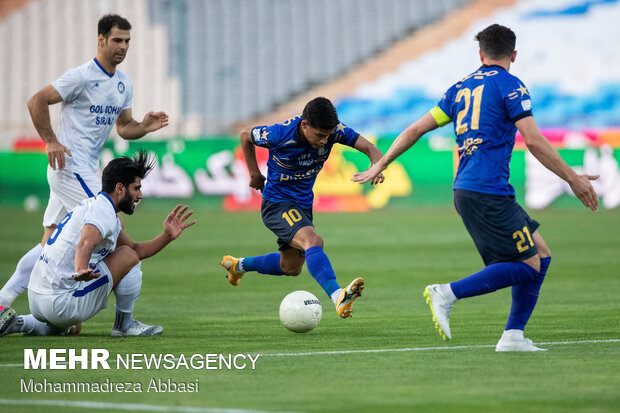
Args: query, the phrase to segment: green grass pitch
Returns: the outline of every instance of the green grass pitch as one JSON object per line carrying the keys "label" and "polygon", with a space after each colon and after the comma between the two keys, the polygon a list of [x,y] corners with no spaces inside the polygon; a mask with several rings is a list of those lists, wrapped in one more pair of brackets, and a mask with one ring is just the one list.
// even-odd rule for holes
{"label": "green grass pitch", "polygon": [[[432,326],[430,314],[422,296],[424,285],[455,280],[479,270],[483,264],[456,213],[448,208],[431,209],[390,210],[361,214],[316,214],[315,222],[341,285],[360,275],[366,279],[365,295],[355,303],[353,319],[339,320],[331,302],[305,269],[299,277],[277,277],[247,274],[238,287],[229,286],[218,263],[222,255],[250,256],[276,250],[275,238],[262,224],[259,213],[225,213],[208,209],[195,211],[198,223],[160,254],[143,262],[143,287],[134,315],[143,322],[163,324],[165,332],[159,337],[118,339],[109,337],[114,315],[112,296],[106,310],[84,324],[81,337],[29,337],[14,335],[0,339],[0,411],[73,411],[70,402],[87,402],[88,411],[143,410],[203,412],[218,409],[307,412],[344,411],[409,412],[413,411],[504,412],[618,411],[620,400],[620,211],[589,212],[585,209],[553,209],[531,214],[542,223],[540,231],[553,252],[553,261],[525,335],[550,351],[536,354],[497,354],[493,347],[501,335],[510,305],[509,289],[456,303],[451,318],[453,340],[444,343]],[[261,353],[254,370],[23,370],[23,348],[107,348],[112,356],[131,353],[220,354]],[[41,234],[41,216],[4,208],[4,226],[0,236],[0,283],[8,279],[17,261]],[[279,323],[278,304],[287,293],[300,289],[309,290],[321,300],[324,315],[318,327],[308,334],[292,334]],[[143,393],[20,393],[21,378],[54,381],[128,381],[144,383]],[[147,240],[159,233],[168,207],[148,200],[134,215],[125,219],[126,229],[135,240]],[[146,388],[151,378],[199,383],[198,393],[147,393]],[[14,305],[19,313],[29,312],[25,294]],[[318,352],[310,355],[278,355],[274,354]],[[408,349],[404,351],[365,351],[389,349]],[[24,401],[43,400],[39,406]]]}

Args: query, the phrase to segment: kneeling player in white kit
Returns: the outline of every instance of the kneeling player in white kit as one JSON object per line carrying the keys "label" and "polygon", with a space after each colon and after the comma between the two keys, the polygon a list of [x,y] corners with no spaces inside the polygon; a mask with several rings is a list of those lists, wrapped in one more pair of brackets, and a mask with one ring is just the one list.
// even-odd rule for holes
{"label": "kneeling player in white kit", "polygon": [[[163,112],[148,112],[142,122],[135,121],[132,114],[133,85],[129,76],[116,68],[124,60],[129,46],[131,24],[119,15],[105,15],[98,21],[97,53],[95,58],[77,67],[68,70],[56,80],[35,94],[27,103],[34,126],[45,144],[49,163],[47,174],[50,190],[50,196],[43,220],[44,232],[41,242],[37,244],[20,259],[13,274],[0,291],[0,313],[12,305],[14,301],[28,286],[30,274],[48,238],[68,212],[81,201],[98,193],[101,187],[101,182],[96,174],[102,147],[115,124],[119,136],[128,140],[134,140],[168,125],[168,115]],[[62,102],[57,133],[51,127],[49,106]]]}
{"label": "kneeling player in white kit", "polygon": [[139,261],[157,253],[196,221],[185,223],[194,211],[187,212],[188,207],[176,206],[165,220],[163,233],[150,241],[135,244],[122,229],[117,213],[121,211],[129,215],[133,213],[135,204],[142,198],[141,179],[152,169],[152,162],[143,151],[131,158],[123,157],[112,160],[103,171],[101,192],[96,196],[85,200],[68,213],[49,238],[33,270],[28,287],[31,315],[16,316],[15,311],[9,308],[0,318],[0,336],[13,333],[21,333],[33,335],[78,334],[82,323],[106,307],[109,294],[115,290],[117,314],[111,336],[155,335],[162,332],[163,327],[146,325],[132,318],[133,306],[139,295],[142,279]]}

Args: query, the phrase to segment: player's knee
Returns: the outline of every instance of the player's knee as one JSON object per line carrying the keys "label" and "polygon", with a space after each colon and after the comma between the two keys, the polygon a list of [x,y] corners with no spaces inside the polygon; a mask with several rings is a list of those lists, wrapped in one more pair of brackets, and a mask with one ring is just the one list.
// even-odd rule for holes
{"label": "player's knee", "polygon": [[302,270],[302,266],[288,264],[284,263],[283,265],[281,262],[281,269],[284,274],[288,276],[296,276],[300,274]]}
{"label": "player's knee", "polygon": [[137,265],[140,261],[137,252],[128,246],[122,246],[116,249],[118,254],[122,257],[123,263],[131,268]]}
{"label": "player's knee", "polygon": [[322,248],[324,247],[324,242],[323,238],[319,235],[318,234],[314,234],[309,238],[308,243],[308,248],[312,247],[319,246]]}
{"label": "player's knee", "polygon": [[540,259],[541,258],[547,258],[551,256],[551,252],[549,248],[545,245],[537,247]]}

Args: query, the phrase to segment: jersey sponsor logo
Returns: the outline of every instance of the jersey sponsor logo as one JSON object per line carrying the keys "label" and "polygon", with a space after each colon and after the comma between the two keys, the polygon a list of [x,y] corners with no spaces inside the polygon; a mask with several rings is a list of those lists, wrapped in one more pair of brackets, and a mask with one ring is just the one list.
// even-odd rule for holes
{"label": "jersey sponsor logo", "polygon": [[458,148],[458,150],[462,157],[467,155],[467,156],[471,155],[478,149],[478,145],[480,145],[484,141],[480,138],[469,138],[464,141],[462,146]]}
{"label": "jersey sponsor logo", "polygon": [[280,182],[284,181],[288,181],[305,180],[313,178],[322,170],[322,164],[308,171],[303,173],[291,174],[281,174],[279,180]]}
{"label": "jersey sponsor logo", "polygon": [[91,82],[91,88],[94,88],[92,89],[99,87],[99,82],[97,81],[93,82]]}
{"label": "jersey sponsor logo", "polygon": [[314,159],[312,158],[312,154],[303,154],[299,157],[298,164],[301,166],[309,166],[313,164],[314,163]]}
{"label": "jersey sponsor logo", "polygon": [[112,125],[116,122],[116,118],[122,111],[122,107],[118,106],[108,105],[106,106],[102,105],[90,105],[90,113],[95,114],[112,115],[110,116],[96,116],[94,120],[95,125]]}
{"label": "jersey sponsor logo", "polygon": [[91,105],[89,111],[90,109],[90,113],[97,114],[102,114],[117,115],[121,113],[122,109],[122,107],[118,106],[106,105],[108,106],[100,105]]}
{"label": "jersey sponsor logo", "polygon": [[123,82],[121,81],[119,81],[117,86],[118,88],[119,93],[123,94],[125,90],[125,86]]}
{"label": "jersey sponsor logo", "polygon": [[521,102],[522,108],[527,111],[527,110],[531,110],[532,108],[531,100],[528,99]]}
{"label": "jersey sponsor logo", "polygon": [[482,79],[486,76],[487,77],[496,76],[499,72],[496,70],[492,70],[487,72],[483,72],[482,70],[477,70],[479,71],[475,72],[464,78],[458,83],[456,85],[457,88],[460,88],[462,83],[466,81],[468,79],[473,77],[476,79]]}

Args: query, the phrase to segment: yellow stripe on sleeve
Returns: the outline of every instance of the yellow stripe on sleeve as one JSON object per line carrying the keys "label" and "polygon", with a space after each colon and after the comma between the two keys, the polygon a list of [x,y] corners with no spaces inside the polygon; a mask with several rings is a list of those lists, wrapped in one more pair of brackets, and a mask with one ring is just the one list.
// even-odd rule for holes
{"label": "yellow stripe on sleeve", "polygon": [[429,112],[431,115],[435,120],[439,126],[443,126],[451,122],[452,121],[450,117],[443,112],[438,106],[433,107]]}

